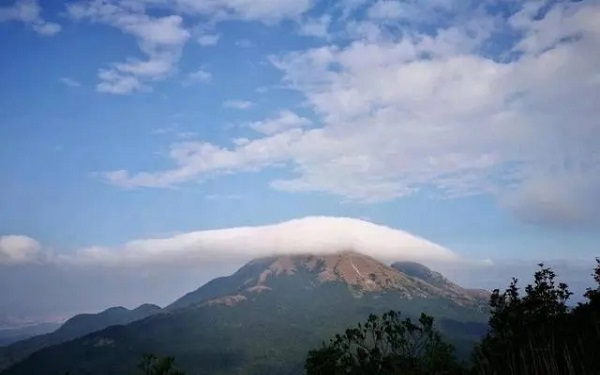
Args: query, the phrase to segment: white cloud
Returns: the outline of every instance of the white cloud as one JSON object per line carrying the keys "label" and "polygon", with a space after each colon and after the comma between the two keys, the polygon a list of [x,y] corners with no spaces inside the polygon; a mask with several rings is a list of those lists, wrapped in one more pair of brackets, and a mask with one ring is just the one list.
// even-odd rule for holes
{"label": "white cloud", "polygon": [[67,6],[68,13],[74,20],[82,20],[87,19],[93,22],[106,24],[118,28],[124,32],[135,37],[141,50],[145,56],[143,60],[136,58],[128,58],[126,62],[112,64],[110,68],[100,69],[98,76],[101,82],[97,86],[97,91],[114,94],[127,94],[147,88],[150,81],[164,78],[172,72],[180,58],[182,48],[192,34],[183,26],[183,18],[178,15],[172,15],[160,17],[152,17],[143,13],[143,8],[131,7],[130,3],[93,0],[95,1],[74,3]]}
{"label": "white cloud", "polygon": [[302,35],[312,36],[327,39],[329,36],[329,29],[331,21],[331,16],[325,15],[318,18],[304,20],[300,25],[299,33]]}
{"label": "white cloud", "polygon": [[244,39],[242,39],[235,42],[235,45],[244,48],[250,48],[254,46],[254,45],[250,40]]}
{"label": "white cloud", "polygon": [[362,221],[357,219],[328,217],[310,217],[272,225],[201,231],[182,234],[167,238],[137,240],[129,242],[117,248],[94,247],[81,249],[73,256],[62,256],[58,261],[69,263],[118,266],[135,265],[182,265],[201,264],[207,262],[245,262],[257,257],[281,254],[310,253],[330,253],[348,250],[354,250],[384,260],[411,260],[428,263],[461,263],[467,261],[455,253],[443,247],[403,231]]}
{"label": "white cloud", "polygon": [[186,83],[207,83],[211,81],[212,79],[212,74],[204,69],[201,68],[197,70],[188,74]]}
{"label": "white cloud", "polygon": [[204,34],[197,37],[196,40],[200,45],[205,47],[208,46],[213,46],[217,44],[220,39],[220,35],[218,34]]}
{"label": "white cloud", "polygon": [[[211,262],[235,262],[240,265],[258,257],[274,255],[307,253],[326,254],[352,250],[387,261],[408,260],[430,263],[464,264],[473,262],[462,257],[448,249],[403,231],[353,218],[341,217],[307,217],[269,225],[209,230],[175,234],[162,238],[137,239],[116,247],[94,246],[81,248],[71,253],[53,253],[43,257],[41,244],[28,236],[0,236],[0,265],[14,265],[44,261],[46,265],[58,265],[159,266],[185,265],[190,266]],[[237,200],[242,197],[236,195],[207,195],[206,200],[220,199]]]}
{"label": "white cloud", "polygon": [[[597,2],[557,3],[539,17],[533,2],[524,2],[521,9],[506,22],[484,13],[481,7],[449,19],[448,26],[426,35],[418,26],[398,35],[385,31],[368,19],[350,36],[356,40],[347,43],[303,50],[271,58],[272,63],[283,72],[285,85],[301,93],[319,120],[318,127],[279,126],[283,121],[268,119],[251,125],[265,135],[226,148],[203,142],[173,145],[170,156],[176,166],[164,171],[134,173],[119,171],[108,175],[110,181],[125,186],[166,186],[201,179],[225,172],[253,170],[272,165],[292,165],[295,176],[287,180],[271,181],[271,187],[291,191],[324,191],[347,198],[370,202],[393,199],[427,188],[435,189],[443,196],[490,193],[525,221],[586,221],[600,218],[600,206],[597,199],[600,185],[600,152],[597,145],[600,140],[599,112],[600,87],[597,68],[600,64],[600,7]],[[435,9],[442,13],[461,6],[456,2],[430,1],[421,8],[415,2],[402,15],[410,18],[426,9]],[[487,52],[496,32],[515,33],[520,36],[512,46],[505,38],[503,49],[494,54]]]}
{"label": "white cloud", "polygon": [[36,32],[41,35],[48,36],[56,35],[61,29],[61,25],[54,23],[45,21],[41,16],[41,8],[37,0],[18,0],[11,6],[0,7],[0,22],[13,21],[21,22],[31,27]]}
{"label": "white cloud", "polygon": [[226,108],[238,109],[241,110],[248,109],[252,108],[255,104],[253,102],[244,100],[228,100],[223,103],[223,106]]}
{"label": "white cloud", "polygon": [[[126,94],[150,88],[149,83],[153,80],[163,79],[174,71],[180,58],[183,47],[192,36],[184,21],[184,16],[188,21],[200,18],[212,27],[221,21],[236,20],[258,21],[268,24],[274,24],[286,19],[297,19],[312,6],[312,0],[282,0],[278,1],[262,0],[257,1],[241,0],[209,0],[205,1],[187,0],[145,0],[141,1],[121,0],[90,0],[71,3],[67,5],[67,12],[73,20],[87,20],[112,26],[136,38],[144,59],[130,57],[125,63],[116,63],[99,71],[100,82],[97,86],[97,91],[115,94]],[[211,46],[217,44],[220,34],[200,34],[194,38],[201,46]],[[47,34],[58,32],[57,25],[37,22],[33,24],[36,31]],[[16,7],[3,9],[5,13],[0,13],[0,19],[16,19],[23,12],[17,13],[21,8]],[[152,10],[158,10],[160,14],[169,14],[164,16],[150,16]],[[31,0],[20,0],[19,4],[38,4]]]}
{"label": "white cloud", "polygon": [[33,30],[37,32],[38,34],[46,36],[51,36],[56,34],[61,31],[62,27],[59,24],[48,22],[43,21],[38,23],[33,23],[32,26]]}
{"label": "white cloud", "polygon": [[101,82],[97,84],[96,88],[98,92],[114,94],[128,94],[142,89],[145,87],[137,77],[129,75],[122,75],[114,70],[101,69],[98,75],[101,80]]}
{"label": "white cloud", "polygon": [[15,265],[35,262],[39,260],[41,255],[41,248],[38,242],[30,237],[17,235],[7,235],[5,236],[0,236],[0,265]]}
{"label": "white cloud", "polygon": [[81,87],[81,83],[78,81],[72,78],[68,77],[62,77],[61,79],[60,77],[60,82],[69,87],[75,88],[80,87]]}
{"label": "white cloud", "polygon": [[[199,14],[211,16],[218,20],[235,19],[258,21],[268,24],[272,24],[288,18],[294,18],[299,17],[313,5],[313,0],[280,0],[276,1],[268,0],[207,0],[203,1],[191,0],[175,0],[174,2],[178,8],[187,13],[192,14]],[[155,3],[167,4],[168,2],[164,0],[156,0]]]}
{"label": "white cloud", "polygon": [[400,1],[386,0],[377,0],[368,10],[368,14],[369,18],[378,19],[397,19],[402,17],[404,13],[403,7],[406,7]]}
{"label": "white cloud", "polygon": [[213,201],[214,200],[228,200],[226,201],[234,200],[238,200],[242,199],[242,196],[237,194],[211,194],[204,197],[206,198],[204,199]]}
{"label": "white cloud", "polygon": [[299,116],[295,113],[288,110],[281,110],[276,117],[263,120],[251,123],[248,126],[252,129],[260,133],[271,135],[283,132],[292,129],[296,129],[311,125],[313,123],[307,118]]}
{"label": "white cloud", "polygon": [[161,173],[140,173],[133,175],[124,170],[108,172],[104,174],[105,179],[112,184],[128,188],[141,186],[148,187],[166,187],[196,179],[201,178],[208,174],[223,173],[230,171],[247,171],[254,170],[286,160],[287,150],[290,145],[296,142],[303,133],[297,129],[293,129],[286,132],[280,133],[273,136],[242,144],[234,151],[205,142],[179,142],[172,145],[170,149],[169,155],[179,167],[175,169]]}

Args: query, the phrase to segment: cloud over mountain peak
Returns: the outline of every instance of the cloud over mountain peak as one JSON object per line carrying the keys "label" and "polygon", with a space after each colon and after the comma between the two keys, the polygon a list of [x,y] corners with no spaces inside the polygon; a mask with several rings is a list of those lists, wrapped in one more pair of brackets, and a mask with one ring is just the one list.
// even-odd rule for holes
{"label": "cloud over mountain peak", "polygon": [[328,254],[352,250],[382,259],[395,260],[410,260],[426,262],[456,262],[461,260],[460,256],[452,251],[424,239],[403,231],[353,218],[316,216],[303,218],[270,225],[198,231],[182,234],[166,238],[134,240],[116,248],[94,247],[81,249],[73,256],[62,256],[63,261],[86,264],[123,265],[150,264],[181,264],[237,260],[244,261],[256,257],[283,254],[301,254],[305,253]]}

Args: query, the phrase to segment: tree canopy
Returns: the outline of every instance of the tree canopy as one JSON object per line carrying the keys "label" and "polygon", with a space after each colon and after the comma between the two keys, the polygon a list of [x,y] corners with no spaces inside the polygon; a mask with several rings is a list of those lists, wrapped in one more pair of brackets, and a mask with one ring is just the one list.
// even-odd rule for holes
{"label": "tree canopy", "polygon": [[409,318],[401,319],[400,312],[390,311],[380,316],[370,315],[366,322],[335,336],[329,343],[318,349],[309,351],[305,366],[306,374],[310,375],[331,374],[395,374],[399,373],[414,374],[451,374],[456,373],[459,367],[454,357],[452,346],[443,342],[440,334],[434,327],[434,319],[423,313],[416,324]]}
{"label": "tree canopy", "polygon": [[501,292],[498,288],[492,292],[489,303],[491,309],[488,333],[474,349],[470,367],[461,367],[454,358],[452,345],[444,343],[440,334],[434,327],[433,318],[423,314],[416,324],[408,318],[402,319],[400,312],[391,311],[381,316],[370,315],[366,322],[337,335],[320,348],[309,351],[305,364],[306,375],[335,374],[457,374],[461,373],[477,375],[581,375],[600,374],[600,295],[600,259],[596,259],[596,266],[592,275],[596,285],[585,292],[585,301],[573,307],[567,304],[572,294],[566,284],[556,281],[556,272],[540,263],[532,283],[521,289],[514,278],[507,289]]}
{"label": "tree canopy", "polygon": [[585,294],[586,301],[571,309],[567,303],[572,294],[565,283],[557,283],[555,272],[541,264],[539,270],[534,274],[534,283],[524,288],[525,292],[522,296],[517,280],[513,279],[508,289],[503,292],[494,289],[490,299],[491,315],[489,323],[490,331],[473,352],[474,371],[479,374],[600,374],[600,298],[600,260],[597,258],[594,278],[597,284],[595,288],[589,288]]}
{"label": "tree canopy", "polygon": [[144,354],[142,359],[137,367],[143,372],[144,375],[185,375],[185,373],[175,369],[174,366],[175,357],[169,356],[160,358],[153,354]]}

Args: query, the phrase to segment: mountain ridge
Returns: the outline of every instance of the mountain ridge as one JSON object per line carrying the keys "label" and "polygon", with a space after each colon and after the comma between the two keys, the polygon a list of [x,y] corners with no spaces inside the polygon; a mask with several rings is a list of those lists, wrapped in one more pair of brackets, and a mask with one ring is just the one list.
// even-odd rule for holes
{"label": "mountain ridge", "polygon": [[[26,375],[34,373],[63,373],[99,375],[107,373],[124,373],[134,367],[144,352],[176,356],[183,370],[214,374],[293,374],[301,372],[303,359],[307,350],[348,326],[363,320],[371,313],[379,314],[391,310],[400,310],[405,316],[416,317],[422,312],[435,316],[443,332],[451,336],[464,354],[471,350],[469,346],[485,332],[487,316],[480,307],[488,303],[450,282],[434,285],[424,280],[402,272],[369,256],[350,250],[322,255],[307,253],[255,258],[230,275],[214,279],[178,299],[159,312],[125,325],[114,325],[63,343],[41,349],[5,371],[3,375]],[[121,308],[104,310],[118,312]],[[434,272],[421,265],[428,273]]]}
{"label": "mountain ridge", "polygon": [[404,297],[408,298],[445,295],[460,303],[477,302],[482,296],[461,287],[423,265],[415,262],[404,262],[407,264],[418,265],[422,275],[410,271],[404,272],[401,266],[402,262],[397,262],[389,266],[370,256],[351,250],[345,250],[325,255],[310,253],[265,256],[253,259],[231,275],[215,279],[170,304],[164,309],[171,310],[209,301],[221,297],[237,297],[222,300],[227,303],[244,300],[244,293],[256,293],[270,290],[269,279],[292,274],[302,269],[315,274],[315,282],[322,283],[340,281],[348,285],[357,297],[366,292],[376,292],[384,290],[396,290],[403,293]]}
{"label": "mountain ridge", "polygon": [[103,329],[109,326],[127,324],[137,320],[143,319],[163,310],[159,306],[150,304],[143,304],[131,310],[121,306],[111,307],[98,313],[92,314],[88,313],[82,314],[78,314],[69,319],[52,332],[32,337],[12,343],[4,347],[0,347],[0,371],[21,360],[33,353],[46,347],[56,345]]}

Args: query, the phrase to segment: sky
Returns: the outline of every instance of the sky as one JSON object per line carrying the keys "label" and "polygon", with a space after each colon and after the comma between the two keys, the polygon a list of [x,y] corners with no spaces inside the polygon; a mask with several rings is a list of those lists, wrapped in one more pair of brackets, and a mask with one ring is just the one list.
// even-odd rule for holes
{"label": "sky", "polygon": [[[74,0],[70,1],[0,0],[0,271],[0,316],[46,320],[118,305],[131,307],[142,302],[168,303],[214,277],[231,272],[272,245],[285,250],[292,244],[263,240],[264,227],[306,217],[321,226],[320,217],[347,217],[390,227],[450,252],[464,261],[437,265],[462,284],[490,288],[506,286],[513,275],[526,278],[540,261],[550,262],[575,286],[589,285],[594,258],[600,251],[600,1],[518,0],[467,2],[460,0],[252,0]],[[266,244],[255,248],[239,242],[238,231],[213,232],[218,229],[256,226],[251,237]],[[218,233],[220,250],[182,245],[181,238],[205,238]]]}

